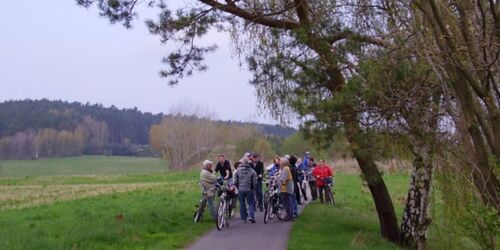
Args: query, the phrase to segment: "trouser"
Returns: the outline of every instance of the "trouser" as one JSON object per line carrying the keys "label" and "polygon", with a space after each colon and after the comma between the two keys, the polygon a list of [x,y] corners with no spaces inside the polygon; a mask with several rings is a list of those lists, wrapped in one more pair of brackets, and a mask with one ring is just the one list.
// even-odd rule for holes
{"label": "trouser", "polygon": [[[249,216],[249,218],[254,219],[255,200],[254,199],[254,191],[240,191],[238,194],[238,198],[240,205],[240,216],[241,220],[246,220]],[[248,204],[248,212],[247,209],[247,202]]]}
{"label": "trouser", "polygon": [[329,201],[330,201],[327,195],[326,194],[326,186],[319,186],[318,189],[321,203],[322,202],[324,202],[325,200],[324,197],[328,198],[327,199],[326,201]]}
{"label": "trouser", "polygon": [[258,181],[257,180],[256,191],[256,196],[258,204],[259,209],[262,209],[263,207],[263,187],[262,180]]}
{"label": "trouser", "polygon": [[302,193],[302,194],[304,201],[307,201],[308,199],[306,189],[307,189],[305,185],[304,186],[302,180],[299,184],[300,188],[300,190]]}
{"label": "trouser", "polygon": [[212,196],[208,196],[207,199],[207,204],[209,208],[210,214],[212,219],[215,220],[216,218],[216,210],[215,212],[214,198],[216,197]]}
{"label": "trouser", "polygon": [[298,214],[298,200],[297,202],[296,196],[292,195],[291,194],[292,208],[292,217],[296,217]]}
{"label": "trouser", "polygon": [[294,191],[296,202],[301,204],[300,189],[298,182],[295,182],[294,185]]}
{"label": "trouser", "polygon": [[283,192],[281,193],[280,193],[283,204],[285,209],[287,213],[285,220],[291,220],[292,218],[292,212],[293,214],[291,200],[292,194],[286,193],[287,192]]}
{"label": "trouser", "polygon": [[309,181],[309,185],[311,193],[312,199],[312,200],[316,200],[318,195],[317,192],[316,185],[316,181]]}

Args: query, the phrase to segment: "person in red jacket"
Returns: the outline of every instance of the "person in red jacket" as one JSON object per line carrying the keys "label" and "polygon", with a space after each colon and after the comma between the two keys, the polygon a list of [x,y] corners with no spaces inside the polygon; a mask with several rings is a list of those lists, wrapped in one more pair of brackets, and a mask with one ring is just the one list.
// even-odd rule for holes
{"label": "person in red jacket", "polygon": [[325,184],[325,179],[333,176],[332,170],[331,170],[330,166],[326,165],[324,159],[320,159],[316,168],[314,169],[313,174],[316,178],[316,185],[318,190],[321,203],[325,202],[324,201],[324,191],[326,183]]}

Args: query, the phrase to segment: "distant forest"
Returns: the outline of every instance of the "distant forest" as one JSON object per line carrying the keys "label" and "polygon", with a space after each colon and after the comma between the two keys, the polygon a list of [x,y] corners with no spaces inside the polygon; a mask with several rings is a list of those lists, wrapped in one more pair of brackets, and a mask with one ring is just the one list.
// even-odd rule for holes
{"label": "distant forest", "polygon": [[[100,104],[84,104],[77,102],[54,101],[43,99],[41,100],[24,100],[8,101],[0,103],[0,159],[20,159],[88,154],[135,155],[149,155],[154,153],[149,150],[149,133],[151,126],[159,124],[166,115],[140,111],[136,108],[130,109],[120,109],[114,106],[106,107]],[[296,132],[293,128],[274,125],[228,121],[218,121],[221,123],[234,126],[255,126],[259,132],[266,136],[275,137],[286,137]]]}

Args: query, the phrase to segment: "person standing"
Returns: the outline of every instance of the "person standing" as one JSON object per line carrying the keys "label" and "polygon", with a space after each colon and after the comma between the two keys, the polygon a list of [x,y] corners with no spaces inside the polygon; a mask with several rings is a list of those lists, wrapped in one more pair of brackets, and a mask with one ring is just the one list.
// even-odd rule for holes
{"label": "person standing", "polygon": [[[254,194],[255,188],[257,181],[257,174],[250,165],[248,159],[244,157],[240,160],[241,164],[238,168],[238,170],[234,177],[234,184],[238,189],[238,198],[240,205],[240,217],[243,223],[246,223],[247,219],[252,223],[255,223],[254,211],[255,205]],[[247,202],[248,204],[248,212],[247,209]]]}
{"label": "person standing", "polygon": [[259,211],[263,212],[263,185],[262,180],[263,182],[264,169],[264,165],[260,158],[260,155],[256,153],[252,153],[252,158],[254,165],[254,169],[257,175],[257,179],[256,188],[255,188]]}
{"label": "person standing", "polygon": [[325,179],[332,176],[332,172],[330,166],[326,165],[324,159],[320,159],[318,163],[318,166],[314,169],[313,173],[316,178],[316,186],[318,187],[318,191],[321,203],[325,202],[324,201],[324,193],[326,182],[325,184]]}
{"label": "person standing", "polygon": [[290,221],[288,220],[293,220],[292,215],[293,211],[292,210],[292,205],[291,203],[294,192],[294,187],[292,174],[289,167],[289,162],[287,158],[284,157],[280,159],[280,170],[278,180],[281,184],[281,193],[280,193],[283,204],[285,208],[287,216],[286,216],[285,220]]}
{"label": "person standing", "polygon": [[218,161],[216,166],[215,169],[216,174],[218,172],[223,179],[231,181],[230,180],[232,179],[233,175],[230,162],[227,160],[226,160],[224,155],[222,154],[221,153],[218,157]]}
{"label": "person standing", "polygon": [[309,185],[311,193],[311,197],[312,201],[315,201],[316,200],[318,195],[317,193],[316,182],[316,178],[313,173],[314,169],[316,168],[316,164],[313,157],[309,157],[304,163],[307,164],[307,172]]}
{"label": "person standing", "polygon": [[213,162],[209,160],[205,160],[203,163],[203,168],[200,174],[200,181],[203,188],[204,192],[206,192],[208,205],[212,219],[215,220],[216,218],[216,213],[214,204],[215,192],[215,187],[217,179],[216,175],[215,174],[212,169],[213,163]]}
{"label": "person standing", "polygon": [[302,158],[299,158],[297,162],[298,174],[298,183],[304,202],[303,200],[304,204],[308,199],[307,192],[307,173],[306,175],[307,169],[307,160],[306,158],[303,162]]}
{"label": "person standing", "polygon": [[296,156],[292,155],[291,155],[289,159],[289,164],[292,176],[293,183],[294,187],[294,194],[292,197],[292,206],[293,212],[292,217],[295,218],[298,216],[298,204],[301,204],[300,191],[299,185],[298,182],[298,169],[296,165],[297,164],[297,160]]}

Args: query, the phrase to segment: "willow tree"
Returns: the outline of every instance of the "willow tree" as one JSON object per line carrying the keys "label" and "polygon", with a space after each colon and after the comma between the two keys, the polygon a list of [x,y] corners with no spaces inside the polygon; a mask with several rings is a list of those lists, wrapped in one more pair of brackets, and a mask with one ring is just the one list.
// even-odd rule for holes
{"label": "willow tree", "polygon": [[466,160],[472,174],[473,180],[484,202],[495,209],[500,213],[500,182],[495,172],[495,167],[500,166],[500,64],[499,60],[500,50],[500,2],[481,0],[468,1],[454,0],[450,1],[438,0],[420,1],[414,1],[416,30],[419,38],[420,54],[426,58],[428,63],[449,89],[447,94],[452,105],[456,107],[455,118],[456,127],[462,134],[461,144],[465,152],[469,152]]}
{"label": "willow tree", "polygon": [[[170,84],[177,84],[180,79],[207,68],[203,61],[205,54],[214,50],[215,46],[201,46],[196,42],[211,30],[215,30],[231,33],[232,44],[240,56],[245,59],[253,75],[252,81],[263,104],[277,117],[286,117],[290,111],[299,114],[304,121],[306,129],[327,142],[331,140],[336,131],[341,128],[345,131],[349,146],[361,169],[372,195],[379,219],[382,236],[393,242],[400,243],[400,232],[393,204],[387,188],[377,167],[367,134],[367,126],[362,124],[366,117],[366,113],[356,109],[355,100],[351,100],[343,92],[349,92],[350,87],[347,83],[356,72],[353,68],[358,64],[360,54],[376,54],[379,49],[392,47],[394,41],[383,39],[384,35],[392,30],[397,31],[397,27],[389,27],[387,21],[391,16],[387,12],[383,1],[374,1],[266,0],[228,0],[224,1],[208,0],[193,1],[184,7],[176,10],[169,8],[165,1],[148,1],[149,6],[162,10],[158,20],[147,21],[150,31],[159,36],[163,42],[171,41],[182,46],[163,59],[167,68],[161,72],[162,76],[168,77]],[[113,22],[120,22],[129,28],[135,14],[135,7],[142,1],[134,0],[78,0],[79,4],[88,7],[94,3],[98,5],[102,15],[107,17]]]}

